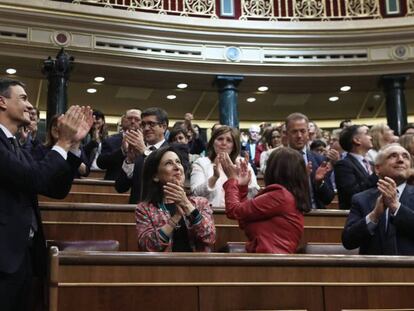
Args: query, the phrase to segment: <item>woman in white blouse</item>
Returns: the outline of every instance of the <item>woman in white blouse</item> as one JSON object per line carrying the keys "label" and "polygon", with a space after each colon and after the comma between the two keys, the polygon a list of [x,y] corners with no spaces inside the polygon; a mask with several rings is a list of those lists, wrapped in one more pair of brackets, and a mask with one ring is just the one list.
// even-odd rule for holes
{"label": "woman in white blouse", "polygon": [[[222,126],[213,132],[208,144],[207,151],[207,157],[200,158],[195,161],[192,166],[192,171],[190,180],[192,193],[197,196],[202,196],[207,198],[210,204],[214,207],[224,207],[224,193],[223,184],[228,180],[222,169],[217,157],[219,153],[224,152],[228,153],[233,162],[238,160],[240,153],[240,140],[238,130],[227,126]],[[259,188],[254,172],[249,164],[249,170],[251,170],[252,176],[249,186],[249,198],[254,197]]]}

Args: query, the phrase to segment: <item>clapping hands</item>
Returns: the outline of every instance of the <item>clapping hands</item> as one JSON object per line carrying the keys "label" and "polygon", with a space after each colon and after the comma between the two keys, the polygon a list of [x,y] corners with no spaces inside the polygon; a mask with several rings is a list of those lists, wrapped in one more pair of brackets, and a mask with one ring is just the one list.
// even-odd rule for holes
{"label": "clapping hands", "polygon": [[218,155],[218,157],[223,171],[228,178],[234,178],[238,180],[239,185],[246,185],[250,183],[251,177],[251,172],[248,168],[248,163],[246,159],[240,159],[234,164],[227,153],[223,152]]}

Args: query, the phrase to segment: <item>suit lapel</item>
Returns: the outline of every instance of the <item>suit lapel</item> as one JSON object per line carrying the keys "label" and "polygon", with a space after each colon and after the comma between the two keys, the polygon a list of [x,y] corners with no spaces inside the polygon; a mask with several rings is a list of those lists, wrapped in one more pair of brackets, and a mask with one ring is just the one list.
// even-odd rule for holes
{"label": "suit lapel", "polygon": [[350,154],[347,155],[347,156],[350,161],[359,172],[362,176],[369,176],[368,172],[366,170],[355,157]]}
{"label": "suit lapel", "polygon": [[5,145],[6,149],[7,149],[14,153],[12,146],[10,142],[3,131],[3,130],[0,129],[0,139],[1,143],[3,143]]}

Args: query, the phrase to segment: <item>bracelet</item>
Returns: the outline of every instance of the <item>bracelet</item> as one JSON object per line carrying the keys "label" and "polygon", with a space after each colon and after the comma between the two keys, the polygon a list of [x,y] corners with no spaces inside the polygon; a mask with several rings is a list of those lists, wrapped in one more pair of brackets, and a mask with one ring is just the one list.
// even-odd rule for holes
{"label": "bracelet", "polygon": [[172,227],[176,229],[180,228],[182,226],[178,224],[180,223],[176,223],[172,218],[172,217],[168,219],[168,224]]}

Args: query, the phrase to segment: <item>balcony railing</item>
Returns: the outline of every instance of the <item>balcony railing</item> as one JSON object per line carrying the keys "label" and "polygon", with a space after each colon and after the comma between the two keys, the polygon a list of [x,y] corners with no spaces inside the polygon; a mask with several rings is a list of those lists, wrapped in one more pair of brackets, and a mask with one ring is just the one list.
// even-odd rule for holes
{"label": "balcony railing", "polygon": [[[414,0],[226,0],[106,0],[51,0],[54,1],[71,2],[74,4],[84,4],[131,11],[149,12],[159,14],[202,17],[207,18],[230,18],[242,20],[296,21],[327,21],[344,20],[367,19],[379,19],[387,17],[404,16],[410,16],[414,15]],[[231,8],[233,14],[222,14],[224,6]]]}

